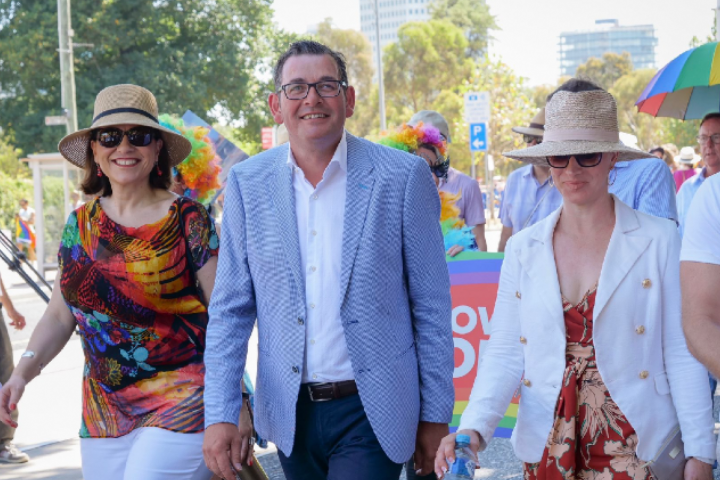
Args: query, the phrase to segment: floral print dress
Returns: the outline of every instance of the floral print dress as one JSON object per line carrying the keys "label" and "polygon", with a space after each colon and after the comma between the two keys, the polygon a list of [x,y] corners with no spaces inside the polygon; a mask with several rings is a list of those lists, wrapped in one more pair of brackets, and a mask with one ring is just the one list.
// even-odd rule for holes
{"label": "floral print dress", "polygon": [[218,238],[212,221],[202,204],[178,197],[162,220],[136,228],[125,227],[115,223],[104,213],[98,199],[84,205],[71,214],[64,230],[59,253],[60,285],[63,298],[77,322],[85,357],[81,437],[120,437],[139,427],[156,427],[183,433],[201,432],[204,428],[204,367],[203,360],[208,314],[194,281],[196,272],[218,251]]}
{"label": "floral print dress", "polygon": [[538,463],[524,465],[525,480],[559,480],[572,479],[595,480],[647,480],[652,478],[649,471],[636,456],[637,436],[633,428],[613,400],[597,369],[593,341],[593,313],[597,288],[595,287],[575,306],[563,298],[564,316],[567,334],[566,368],[556,410],[554,426],[546,445],[542,460]]}

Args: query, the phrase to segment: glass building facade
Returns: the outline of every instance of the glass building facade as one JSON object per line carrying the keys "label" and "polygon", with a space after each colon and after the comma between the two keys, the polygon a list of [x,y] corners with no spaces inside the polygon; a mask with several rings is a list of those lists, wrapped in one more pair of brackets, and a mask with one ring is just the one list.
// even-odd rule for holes
{"label": "glass building facade", "polygon": [[610,52],[620,54],[627,51],[630,55],[634,68],[655,68],[655,49],[657,42],[653,25],[620,26],[617,20],[597,20],[595,28],[587,30],[561,33],[559,40],[559,56],[561,75],[573,76],[579,66],[592,57],[600,58],[604,53]]}
{"label": "glass building facade", "polygon": [[[380,49],[397,40],[397,32],[400,26],[407,22],[429,20],[430,16],[428,8],[431,0],[377,0],[379,15]],[[377,65],[375,10],[375,0],[360,0],[360,10],[361,30],[371,43],[373,51],[374,64]]]}

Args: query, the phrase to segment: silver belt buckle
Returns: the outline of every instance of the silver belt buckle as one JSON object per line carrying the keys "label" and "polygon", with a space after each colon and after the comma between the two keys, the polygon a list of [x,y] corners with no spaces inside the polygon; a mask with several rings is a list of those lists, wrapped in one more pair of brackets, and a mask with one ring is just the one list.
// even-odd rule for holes
{"label": "silver belt buckle", "polygon": [[321,383],[311,384],[307,385],[309,396],[311,401],[314,402],[324,402],[328,401],[333,400],[332,398],[316,399],[313,396],[313,392],[312,388],[315,387],[326,385],[330,384],[326,382],[325,383]]}

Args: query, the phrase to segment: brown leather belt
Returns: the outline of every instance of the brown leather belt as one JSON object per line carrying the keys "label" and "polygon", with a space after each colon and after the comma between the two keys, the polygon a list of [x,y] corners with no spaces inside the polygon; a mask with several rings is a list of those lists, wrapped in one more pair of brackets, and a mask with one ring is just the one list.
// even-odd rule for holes
{"label": "brown leather belt", "polygon": [[321,402],[333,400],[357,394],[358,392],[357,386],[355,380],[350,380],[346,381],[321,383],[312,383],[304,384],[303,387],[307,388],[310,400],[314,402]]}

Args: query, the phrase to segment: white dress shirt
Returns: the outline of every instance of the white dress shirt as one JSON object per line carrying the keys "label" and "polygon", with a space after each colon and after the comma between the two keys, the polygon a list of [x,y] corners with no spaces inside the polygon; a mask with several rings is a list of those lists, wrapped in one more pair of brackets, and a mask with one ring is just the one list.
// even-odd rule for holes
{"label": "white dress shirt", "polygon": [[330,162],[324,171],[322,180],[315,187],[306,179],[303,171],[299,168],[290,148],[287,163],[293,167],[293,185],[301,264],[305,277],[305,293],[307,313],[305,343],[305,357],[302,375],[303,383],[332,382],[355,379],[353,372],[340,315],[341,300],[340,295],[342,245],[347,179],[347,135],[343,133],[341,140]]}

